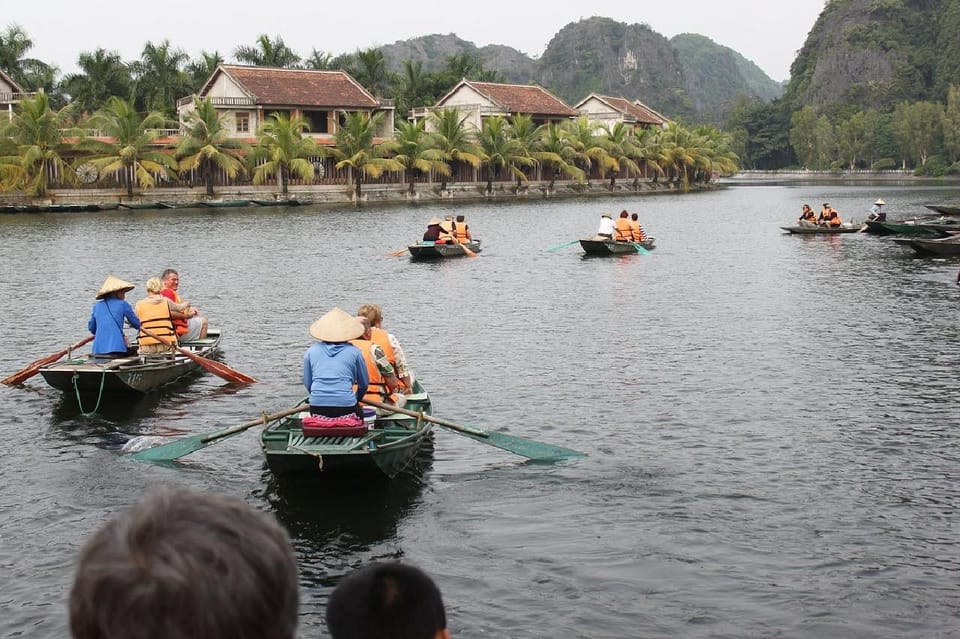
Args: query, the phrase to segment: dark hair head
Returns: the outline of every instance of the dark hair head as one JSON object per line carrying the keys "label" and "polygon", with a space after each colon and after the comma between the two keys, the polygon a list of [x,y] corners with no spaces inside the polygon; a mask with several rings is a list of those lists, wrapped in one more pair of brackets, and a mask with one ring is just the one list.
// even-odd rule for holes
{"label": "dark hair head", "polygon": [[465,221],[465,216],[463,215],[457,215],[456,217],[456,221],[458,222],[462,222]]}
{"label": "dark hair head", "polygon": [[180,639],[293,639],[298,619],[298,585],[296,561],[286,533],[272,518],[258,512],[239,499],[178,489],[163,489],[113,518],[89,539],[79,555],[69,606],[70,627],[74,639],[88,639],[176,637]]}
{"label": "dark hair head", "polygon": [[343,578],[331,595],[326,609],[326,623],[332,639],[432,639],[447,627],[443,602],[439,589],[430,577],[418,568],[396,562],[374,563]]}
{"label": "dark hair head", "polygon": [[626,218],[628,217],[628,213],[626,210],[622,210],[620,214],[620,218]]}
{"label": "dark hair head", "polygon": [[634,220],[638,220],[638,215],[637,213],[633,213],[632,215],[631,213],[631,219]]}

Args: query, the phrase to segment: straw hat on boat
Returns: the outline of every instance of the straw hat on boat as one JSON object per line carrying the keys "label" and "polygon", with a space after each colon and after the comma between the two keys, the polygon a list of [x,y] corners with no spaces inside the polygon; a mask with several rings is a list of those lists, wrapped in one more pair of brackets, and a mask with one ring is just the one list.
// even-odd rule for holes
{"label": "straw hat on boat", "polygon": [[886,204],[884,200],[882,198],[878,198],[876,202],[873,204],[878,205],[884,205]]}
{"label": "straw hat on boat", "polygon": [[432,217],[428,222],[428,226],[439,225],[444,221],[437,217]]}
{"label": "straw hat on boat", "polygon": [[110,274],[107,278],[96,294],[96,299],[101,299],[110,294],[116,292],[127,292],[134,289],[135,285],[114,276]]}
{"label": "straw hat on boat", "polygon": [[335,307],[313,323],[310,327],[309,332],[312,337],[325,342],[345,342],[360,337],[364,332],[363,324],[358,319],[339,308]]}
{"label": "straw hat on boat", "polygon": [[452,220],[444,220],[439,223],[442,230],[446,231],[448,233],[452,232],[453,228],[453,224]]}

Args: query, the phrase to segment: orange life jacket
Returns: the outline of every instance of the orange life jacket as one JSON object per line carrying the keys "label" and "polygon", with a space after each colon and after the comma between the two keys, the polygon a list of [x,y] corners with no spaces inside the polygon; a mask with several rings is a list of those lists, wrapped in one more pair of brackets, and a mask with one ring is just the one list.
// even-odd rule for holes
{"label": "orange life jacket", "polygon": [[363,397],[363,399],[372,400],[391,403],[395,403],[396,397],[390,394],[384,377],[376,363],[372,353],[372,346],[374,342],[370,340],[356,339],[349,342],[361,350],[367,367],[369,381],[367,393]]}
{"label": "orange life jacket", "polygon": [[614,239],[618,241],[632,241],[633,235],[630,224],[630,220],[626,218],[618,218],[615,222],[615,230]]}
{"label": "orange life jacket", "polygon": [[[183,335],[189,332],[188,323],[186,319],[180,318],[173,318],[172,323],[177,335]],[[164,289],[164,291],[169,293],[166,297],[179,304],[182,303],[179,294],[175,291],[171,289]]]}
{"label": "orange life jacket", "polygon": [[142,327],[164,339],[162,341],[154,338],[141,331],[138,336],[139,345],[148,345],[161,343],[177,345],[177,341],[167,301],[164,296],[158,304],[148,299],[141,300],[136,303],[135,311],[141,322]]}
{"label": "orange life jacket", "polygon": [[461,243],[465,243],[469,241],[469,233],[468,226],[465,221],[461,222],[455,222],[454,231],[455,238]]}
{"label": "orange life jacket", "polygon": [[389,340],[388,333],[381,328],[373,327],[371,329],[371,341],[382,348],[387,358],[394,367],[396,367],[396,356],[392,345]]}
{"label": "orange life jacket", "polygon": [[635,242],[641,242],[645,240],[646,236],[639,221],[630,220],[630,224],[632,236],[632,240]]}

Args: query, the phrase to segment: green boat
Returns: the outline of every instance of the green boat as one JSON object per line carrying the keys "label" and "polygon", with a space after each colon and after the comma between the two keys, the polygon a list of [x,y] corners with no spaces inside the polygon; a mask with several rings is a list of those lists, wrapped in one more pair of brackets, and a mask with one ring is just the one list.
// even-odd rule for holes
{"label": "green boat", "polygon": [[[411,464],[432,433],[432,422],[395,412],[385,416],[377,416],[371,427],[346,436],[305,436],[302,421],[310,413],[299,413],[268,426],[261,432],[260,441],[270,471],[277,477],[305,477],[326,478],[343,477],[393,479]],[[428,395],[419,382],[415,382],[413,393],[407,395],[406,410],[431,414],[431,403]]]}
{"label": "green boat", "polygon": [[205,207],[216,208],[244,207],[251,205],[252,201],[248,199],[235,199],[231,200],[205,200],[200,202],[201,205]]}
{"label": "green boat", "polygon": [[938,227],[923,222],[910,220],[901,222],[879,222],[880,226],[890,234],[905,236],[920,237],[942,237],[947,234],[941,232]]}
{"label": "green boat", "polygon": [[412,260],[417,261],[425,261],[453,257],[462,257],[471,253],[479,253],[481,248],[479,239],[473,239],[464,244],[458,243],[450,243],[438,244],[432,241],[423,241],[407,246]]}
{"label": "green boat", "polygon": [[639,252],[637,248],[638,245],[647,250],[654,248],[655,238],[650,237],[638,243],[600,239],[583,239],[579,240],[582,248],[587,255],[609,255],[632,254]]}

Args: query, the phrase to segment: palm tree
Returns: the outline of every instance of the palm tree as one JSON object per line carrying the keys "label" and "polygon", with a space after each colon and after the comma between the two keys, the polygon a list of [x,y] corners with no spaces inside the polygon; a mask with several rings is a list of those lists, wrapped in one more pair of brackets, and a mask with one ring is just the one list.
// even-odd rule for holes
{"label": "palm tree", "polygon": [[42,197],[46,194],[51,176],[68,183],[75,181],[75,174],[62,156],[71,148],[64,140],[65,131],[71,122],[72,108],[68,106],[56,111],[52,110],[47,94],[40,91],[34,98],[24,99],[15,115],[0,129],[0,140],[6,141],[4,154],[0,159],[0,186],[3,190],[20,189],[31,195]]}
{"label": "palm tree", "polygon": [[[449,163],[465,163],[476,169],[482,166],[481,151],[474,141],[473,137],[465,125],[468,115],[461,115],[459,111],[451,108],[431,112],[435,147],[444,154],[444,159]],[[447,176],[442,174],[440,191],[445,191],[447,187]]]}
{"label": "palm tree", "polygon": [[157,148],[156,141],[160,134],[157,130],[168,124],[162,113],[156,111],[143,115],[137,112],[132,101],[114,96],[109,99],[104,107],[90,118],[90,125],[100,130],[104,139],[87,139],[82,142],[82,146],[92,151],[92,157],[86,160],[97,168],[101,177],[111,173],[118,173],[122,184],[126,186],[127,196],[133,198],[135,187],[152,188],[159,177],[172,177],[176,162],[170,153]]}
{"label": "palm tree", "polygon": [[187,112],[184,121],[185,130],[176,147],[176,154],[179,159],[179,168],[180,172],[198,169],[206,187],[206,195],[210,198],[214,198],[214,172],[218,169],[224,172],[228,178],[232,179],[241,173],[245,172],[244,153],[247,149],[245,143],[230,137],[224,122],[224,116],[218,113],[211,100],[207,99],[195,101],[196,109]]}
{"label": "palm tree", "polygon": [[252,47],[243,45],[237,47],[234,52],[234,58],[239,62],[260,66],[283,68],[296,68],[301,62],[300,56],[286,45],[278,34],[275,40],[271,40],[266,34],[262,34],[257,38],[256,45]]}
{"label": "palm tree", "polygon": [[404,165],[395,159],[383,157],[386,150],[384,146],[375,144],[375,134],[383,119],[383,113],[377,113],[372,116],[364,112],[352,112],[346,114],[345,121],[338,129],[335,135],[335,146],[328,151],[339,160],[335,166],[339,169],[347,168],[352,171],[355,186],[354,193],[356,201],[360,202],[362,180],[365,175],[376,179],[385,171],[400,171],[405,169]]}
{"label": "palm tree", "polygon": [[27,53],[33,48],[33,42],[26,32],[20,25],[14,23],[7,26],[4,32],[0,32],[0,68],[10,75],[10,77],[27,91],[46,90],[50,89],[56,69],[37,59],[26,57]]}
{"label": "palm tree", "polygon": [[502,116],[492,116],[484,120],[482,128],[478,136],[478,145],[482,152],[483,164],[486,168],[487,173],[486,194],[492,193],[492,182],[494,177],[499,176],[502,171],[507,171],[519,181],[527,181],[523,168],[535,165],[536,161],[532,158],[525,154],[519,142],[511,136],[509,124]]}
{"label": "palm tree", "polygon": [[434,146],[432,138],[425,130],[426,122],[421,120],[417,122],[402,121],[396,127],[394,139],[384,144],[384,149],[393,152],[393,159],[403,165],[408,178],[410,196],[414,194],[415,190],[414,172],[418,171],[422,173],[428,173],[433,170],[444,176],[450,176],[450,166],[445,161],[445,154]]}
{"label": "palm tree", "polygon": [[664,175],[663,165],[667,162],[663,153],[658,128],[638,128],[633,131],[633,146],[637,149],[639,161],[642,165],[643,175],[647,178],[647,169],[652,169],[655,173],[653,182],[656,182],[658,177]]}
{"label": "palm tree", "polygon": [[311,138],[304,137],[303,133],[309,130],[309,123],[301,116],[290,116],[284,113],[272,113],[257,133],[258,140],[249,157],[254,164],[253,181],[257,185],[265,183],[270,176],[275,176],[285,197],[288,193],[289,181],[292,175],[305,180],[313,180],[314,168],[309,158],[321,155],[322,151]]}
{"label": "palm tree", "polygon": [[541,149],[545,152],[552,154],[551,158],[543,160],[542,162],[550,176],[549,186],[550,192],[554,189],[556,174],[562,173],[575,179],[579,182],[583,181],[585,176],[584,171],[575,165],[576,152],[568,139],[562,126],[556,123],[550,123],[543,127],[541,133]]}
{"label": "palm tree", "polygon": [[[520,154],[533,160],[536,166],[547,164],[554,166],[563,162],[562,157],[553,151],[545,149],[543,145],[544,125],[536,125],[533,121],[532,116],[528,114],[516,114],[510,118],[509,130],[512,137],[517,141]],[[521,186],[518,178],[517,187]]]}
{"label": "palm tree", "polygon": [[165,39],[158,46],[149,41],[145,46],[140,59],[132,64],[134,74],[137,79],[135,91],[137,105],[145,111],[158,111],[170,114],[174,112],[177,98],[189,93],[190,79],[184,68],[189,59],[186,53],[179,49],[172,48],[170,41]]}
{"label": "palm tree", "polygon": [[390,74],[387,68],[384,54],[380,49],[371,48],[364,50],[358,50],[355,55],[356,59],[356,66],[353,70],[354,78],[369,91],[375,95],[382,95],[388,86],[390,79]]}
{"label": "palm tree", "polygon": [[123,62],[118,52],[98,48],[93,52],[84,52],[79,55],[78,62],[81,72],[68,75],[63,79],[62,86],[78,109],[83,112],[90,112],[103,105],[111,96],[127,97],[131,95],[132,80],[130,67]]}
{"label": "palm tree", "polygon": [[564,135],[571,147],[573,160],[576,165],[584,170],[588,176],[594,164],[604,165],[606,158],[606,152],[596,132],[597,128],[585,115],[563,123]]}
{"label": "palm tree", "polygon": [[605,151],[605,156],[601,161],[602,172],[609,172],[610,178],[609,189],[614,190],[616,177],[621,170],[626,169],[626,174],[636,176],[640,174],[640,169],[636,159],[640,155],[639,151],[632,143],[631,130],[622,122],[617,122],[611,126],[605,126],[601,127],[602,134],[601,143]]}
{"label": "palm tree", "polygon": [[303,59],[304,67],[308,69],[319,70],[332,70],[335,68],[333,64],[333,57],[332,53],[326,52],[321,52],[315,48],[313,48],[309,57]]}
{"label": "palm tree", "polygon": [[219,52],[215,51],[211,53],[205,51],[201,51],[201,56],[187,64],[186,71],[190,79],[190,85],[191,93],[195,93],[199,91],[204,84],[212,75],[219,65],[224,64],[224,58]]}

